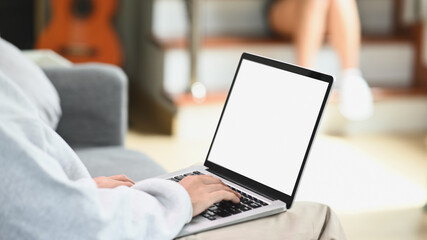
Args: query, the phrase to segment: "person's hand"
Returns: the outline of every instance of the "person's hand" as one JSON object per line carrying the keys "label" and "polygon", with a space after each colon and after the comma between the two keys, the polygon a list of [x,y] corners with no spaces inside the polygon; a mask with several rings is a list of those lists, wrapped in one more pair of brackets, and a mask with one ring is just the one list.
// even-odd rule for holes
{"label": "person's hand", "polygon": [[124,175],[113,175],[115,176],[106,177],[104,176],[93,178],[99,188],[114,188],[120,186],[125,186],[130,187],[134,185],[135,183],[126,176]]}
{"label": "person's hand", "polygon": [[199,214],[205,210],[213,204],[220,201],[225,200],[231,201],[235,203],[239,203],[241,196],[240,194],[232,190],[219,179],[215,177],[208,175],[199,175],[195,176],[188,176],[183,179],[179,182],[187,191],[190,196],[193,208],[193,217]]}

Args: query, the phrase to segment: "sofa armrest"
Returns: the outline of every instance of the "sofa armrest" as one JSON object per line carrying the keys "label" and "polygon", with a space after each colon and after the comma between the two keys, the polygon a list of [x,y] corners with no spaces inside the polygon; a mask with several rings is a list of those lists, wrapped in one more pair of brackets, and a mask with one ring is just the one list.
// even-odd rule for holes
{"label": "sofa armrest", "polygon": [[103,64],[79,64],[72,67],[47,67],[43,69],[59,93],[63,115],[58,125],[57,131],[71,147],[105,146],[123,145],[127,127],[127,77],[120,68],[114,66]]}

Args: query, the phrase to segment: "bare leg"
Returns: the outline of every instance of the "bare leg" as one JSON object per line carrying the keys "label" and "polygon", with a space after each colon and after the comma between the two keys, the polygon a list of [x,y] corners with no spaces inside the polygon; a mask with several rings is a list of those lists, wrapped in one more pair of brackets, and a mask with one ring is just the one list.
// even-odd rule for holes
{"label": "bare leg", "polygon": [[315,55],[322,44],[324,33],[328,30],[329,36],[329,40],[336,50],[340,58],[343,69],[355,68],[359,68],[360,34],[360,25],[357,8],[356,4],[354,0],[280,0],[273,4],[269,17],[270,26],[280,35],[290,35],[294,37],[297,50],[297,64],[307,67],[312,67]]}
{"label": "bare leg", "polygon": [[298,2],[300,0],[277,0],[270,6],[268,19],[271,28],[278,34],[284,36],[293,36],[297,29],[298,19],[298,15],[297,10],[299,9]]}
{"label": "bare leg", "polygon": [[280,34],[291,34],[296,42],[297,64],[306,67],[312,67],[315,55],[323,43],[323,38],[327,29],[331,43],[338,53],[343,71],[340,81],[341,88],[340,91],[341,95],[340,108],[342,114],[347,118],[351,120],[361,120],[368,119],[373,113],[373,109],[372,96],[369,87],[360,72],[359,67],[360,35],[360,24],[355,0],[281,0],[274,4],[270,13],[270,23],[273,29]]}
{"label": "bare leg", "polygon": [[340,101],[339,108],[343,116],[351,120],[364,120],[368,119],[373,115],[374,109],[372,94],[368,85],[361,73],[359,69],[359,59],[361,32],[357,8],[355,0],[330,0],[330,9],[328,23],[330,41],[336,50],[339,56],[341,64],[342,72],[340,80]]}
{"label": "bare leg", "polygon": [[297,64],[306,67],[312,67],[316,53],[322,45],[326,28],[326,21],[330,3],[330,0],[282,0],[276,2],[272,7],[269,18],[270,23],[272,27],[278,34],[285,35],[290,35],[294,37],[297,55]]}
{"label": "bare leg", "polygon": [[307,67],[313,67],[315,56],[321,46],[322,46],[326,29],[326,21],[329,7],[330,3],[330,0],[299,0],[299,18],[298,31],[295,32],[295,37],[297,53],[297,63],[302,66]]}
{"label": "bare leg", "polygon": [[341,65],[342,69],[355,69],[359,68],[359,55],[361,34],[359,17],[355,0],[330,0],[330,7],[328,23],[329,37],[330,42],[336,50],[341,61]]}

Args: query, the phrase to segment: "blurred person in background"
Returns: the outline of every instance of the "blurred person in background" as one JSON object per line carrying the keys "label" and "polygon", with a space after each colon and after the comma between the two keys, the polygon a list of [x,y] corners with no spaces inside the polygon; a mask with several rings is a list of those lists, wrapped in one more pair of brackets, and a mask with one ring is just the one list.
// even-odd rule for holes
{"label": "blurred person in background", "polygon": [[341,65],[341,73],[338,79],[340,88],[340,101],[339,108],[343,116],[350,120],[365,120],[372,116],[374,111],[371,91],[359,68],[359,57],[361,37],[361,30],[359,17],[356,2],[355,0],[269,0],[267,6],[268,22],[271,29],[274,33],[280,36],[291,36],[295,43],[296,47],[297,64],[304,67],[313,67],[316,54],[322,45],[324,40],[325,35],[337,53],[339,57]]}

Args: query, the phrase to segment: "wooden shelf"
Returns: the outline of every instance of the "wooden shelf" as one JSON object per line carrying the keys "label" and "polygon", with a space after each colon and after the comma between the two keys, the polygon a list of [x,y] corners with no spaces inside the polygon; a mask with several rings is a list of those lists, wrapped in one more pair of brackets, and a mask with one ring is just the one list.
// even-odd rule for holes
{"label": "wooden shelf", "polygon": [[171,99],[176,106],[195,106],[199,105],[218,104],[223,104],[227,98],[228,92],[217,92],[213,93],[208,93],[205,99],[194,99],[191,93],[186,93],[173,96],[170,96],[169,99]]}
{"label": "wooden shelf", "polygon": [[[276,45],[291,44],[291,39],[289,38],[270,37],[238,36],[213,36],[209,37],[202,38],[201,45],[202,48],[208,48],[229,47],[247,45]],[[362,39],[362,43],[407,43],[411,42],[410,37],[403,35],[382,35],[384,36],[378,35],[380,36],[364,36]],[[187,47],[187,42],[186,38],[160,38],[153,36],[152,39],[153,43],[162,49],[182,49]]]}
{"label": "wooden shelf", "polygon": [[[383,88],[375,87],[371,88],[375,102],[385,101],[397,98],[412,97],[427,97],[427,88]],[[169,97],[176,106],[193,106],[215,104],[224,104],[227,96],[228,92],[217,92],[213,93],[208,93],[205,99],[201,100],[197,100],[189,93],[187,93]],[[333,91],[330,98],[329,103],[337,103],[339,100],[339,95],[338,91]]]}
{"label": "wooden shelf", "polygon": [[375,101],[380,101],[387,100],[395,98],[404,97],[427,97],[427,88],[387,88],[373,87],[375,88],[371,88]]}

